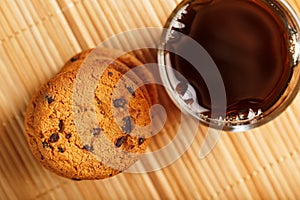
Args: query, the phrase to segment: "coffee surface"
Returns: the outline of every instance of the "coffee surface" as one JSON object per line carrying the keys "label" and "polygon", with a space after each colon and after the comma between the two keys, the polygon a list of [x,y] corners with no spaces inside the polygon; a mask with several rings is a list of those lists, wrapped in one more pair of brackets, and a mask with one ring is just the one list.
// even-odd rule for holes
{"label": "coffee surface", "polygon": [[[272,8],[258,0],[218,0],[210,1],[196,0],[188,5],[186,13],[177,21],[185,25],[180,29],[174,29],[191,37],[199,43],[209,54],[218,68],[223,80],[227,97],[227,112],[232,113],[250,109],[264,111],[274,104],[286,88],[291,75],[290,57],[288,43],[288,32],[282,20]],[[201,58],[197,66],[193,66],[184,59],[179,56],[174,54],[170,54],[171,63],[173,67],[183,75],[194,88],[196,92],[199,106],[209,109],[212,107],[208,89],[201,75],[198,71],[201,71]],[[168,42],[169,47],[175,51],[184,48],[188,51],[192,51],[186,43],[180,37],[173,41]]]}

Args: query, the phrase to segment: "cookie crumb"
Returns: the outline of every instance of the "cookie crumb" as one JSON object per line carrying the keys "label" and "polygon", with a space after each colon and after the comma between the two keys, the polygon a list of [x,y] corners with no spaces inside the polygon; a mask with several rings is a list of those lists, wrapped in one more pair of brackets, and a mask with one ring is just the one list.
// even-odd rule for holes
{"label": "cookie crumb", "polygon": [[49,139],[50,144],[51,143],[54,143],[58,141],[59,139],[59,134],[57,133],[55,133],[51,135]]}

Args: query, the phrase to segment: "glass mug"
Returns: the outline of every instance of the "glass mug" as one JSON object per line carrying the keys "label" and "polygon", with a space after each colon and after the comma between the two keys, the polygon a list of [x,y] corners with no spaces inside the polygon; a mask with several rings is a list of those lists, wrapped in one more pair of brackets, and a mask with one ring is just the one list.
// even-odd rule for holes
{"label": "glass mug", "polygon": [[298,93],[300,85],[300,35],[300,22],[295,12],[285,0],[184,0],[175,9],[167,21],[158,53],[159,72],[168,94],[176,105],[184,111],[197,119],[202,123],[208,126],[227,131],[245,131],[259,126],[275,118],[286,109]]}

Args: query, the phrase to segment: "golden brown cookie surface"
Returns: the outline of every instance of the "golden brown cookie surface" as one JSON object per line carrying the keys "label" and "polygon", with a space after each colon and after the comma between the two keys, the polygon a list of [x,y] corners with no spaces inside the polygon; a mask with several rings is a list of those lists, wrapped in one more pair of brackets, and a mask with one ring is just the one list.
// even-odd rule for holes
{"label": "golden brown cookie surface", "polygon": [[[131,69],[133,69],[133,72],[139,77],[141,84],[139,85],[145,85],[150,97],[152,106],[153,104],[158,104],[158,97],[157,88],[155,83],[155,79],[152,74],[143,63],[130,53],[124,53],[120,51],[115,49],[103,48],[97,48],[93,49],[89,49],[77,54],[70,59],[65,65],[62,69],[62,72],[75,69],[75,68],[79,68],[82,63],[88,56],[91,52],[92,52],[100,58],[102,57],[107,58],[113,59],[114,62],[118,62],[119,64],[123,65],[123,73],[127,72]],[[144,84],[147,83],[146,85]],[[147,84],[150,83],[152,84]]]}
{"label": "golden brown cookie surface", "polygon": [[[93,81],[96,81],[94,96],[90,104],[86,104],[85,100],[77,101],[84,92],[79,89],[75,89],[77,81],[81,78],[76,70],[71,70],[60,73],[43,86],[39,92],[34,96],[29,105],[26,113],[25,124],[28,142],[35,157],[47,168],[56,173],[65,177],[76,179],[99,179],[112,176],[124,170],[134,163],[147,148],[149,141],[146,137],[150,135],[150,128],[149,105],[145,97],[144,91],[137,89],[135,91],[136,86],[133,82],[116,69],[120,68],[119,64],[114,62],[104,71],[99,81],[96,76]],[[107,63],[112,62],[104,59],[98,61],[97,67],[104,67]],[[90,79],[82,79],[84,84],[89,84]],[[87,122],[84,120],[91,120],[91,124],[81,122]],[[87,67],[85,74],[89,72],[89,65]]]}

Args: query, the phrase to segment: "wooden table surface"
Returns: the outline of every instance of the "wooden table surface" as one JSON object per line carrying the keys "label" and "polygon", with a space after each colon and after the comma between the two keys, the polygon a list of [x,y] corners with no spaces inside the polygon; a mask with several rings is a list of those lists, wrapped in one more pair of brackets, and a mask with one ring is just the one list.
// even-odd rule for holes
{"label": "wooden table surface", "polygon": [[[210,154],[203,159],[199,159],[199,149],[204,140],[207,129],[201,125],[197,126],[197,133],[190,147],[174,162],[170,165],[158,170],[146,173],[133,173],[127,172],[108,179],[95,181],[74,181],[59,177],[46,170],[35,160],[30,151],[25,140],[23,119],[26,106],[31,96],[38,88],[42,84],[58,72],[65,62],[76,53],[95,46],[114,35],[132,29],[148,27],[162,27],[168,16],[180,1],[175,0],[32,0],[1,0],[0,7],[0,139],[0,199],[300,199],[300,96],[298,95],[289,108],[275,120],[254,130],[241,133],[222,133],[221,138]],[[165,107],[168,117],[164,127],[161,132],[152,139],[150,150],[160,149],[167,145],[176,135],[180,126],[189,134],[191,121],[187,120],[182,126],[181,114],[161,90],[160,95],[161,104]],[[288,0],[299,15],[300,13],[300,0]],[[171,156],[172,152],[166,152],[164,156]]]}

